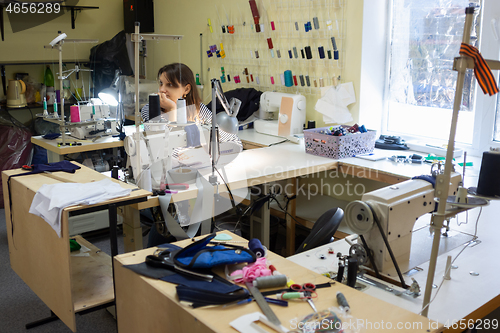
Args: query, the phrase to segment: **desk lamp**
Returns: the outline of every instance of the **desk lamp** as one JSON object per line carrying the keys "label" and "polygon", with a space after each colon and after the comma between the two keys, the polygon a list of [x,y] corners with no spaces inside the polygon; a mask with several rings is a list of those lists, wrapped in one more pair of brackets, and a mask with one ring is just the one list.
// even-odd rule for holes
{"label": "desk lamp", "polygon": [[[210,148],[209,152],[211,156],[212,168],[212,174],[209,178],[209,182],[213,185],[216,185],[218,181],[215,172],[215,165],[218,159],[219,150],[217,149],[218,145],[218,129],[219,127],[226,132],[230,134],[236,134],[238,130],[238,121],[236,117],[239,111],[241,105],[241,101],[235,98],[231,98],[229,103],[224,95],[219,79],[211,79],[212,93],[212,126],[210,136]],[[225,112],[222,112],[216,115],[216,106],[217,100],[218,98]]]}
{"label": "desk lamp", "polygon": [[120,89],[121,83],[120,76],[121,72],[118,68],[115,72],[115,76],[110,86],[111,87],[106,88],[99,92],[98,97],[105,103],[111,106],[117,107],[116,112],[116,117],[118,121],[118,131],[123,133],[124,113],[122,101]]}
{"label": "desk lamp", "polygon": [[[440,231],[444,222],[452,168],[452,164],[458,116],[462,100],[462,94],[465,75],[467,69],[475,69],[476,78],[478,77],[478,73],[482,68],[475,66],[475,59],[482,58],[478,52],[473,58],[468,56],[461,56],[454,59],[453,69],[458,72],[457,79],[455,97],[446,156],[444,173],[440,174],[436,177],[435,195],[439,200],[437,211],[432,217],[431,225],[434,230],[434,235],[427,279],[423,303],[422,315],[427,317],[428,313],[439,248],[440,239],[441,235]],[[471,28],[473,23],[473,19],[475,7],[469,7],[465,9],[466,16],[461,51],[463,46],[469,46]],[[500,61],[484,60],[490,69],[500,70]],[[484,93],[495,94],[489,91],[483,89]]]}

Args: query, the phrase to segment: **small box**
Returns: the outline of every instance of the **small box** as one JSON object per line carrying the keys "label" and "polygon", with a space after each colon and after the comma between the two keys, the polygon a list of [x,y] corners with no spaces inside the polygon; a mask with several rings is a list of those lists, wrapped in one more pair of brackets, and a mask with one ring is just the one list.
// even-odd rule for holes
{"label": "small box", "polygon": [[[359,132],[342,136],[335,136],[326,134],[330,127],[322,127],[324,128],[319,128],[304,130],[305,148],[306,152],[313,155],[327,157],[337,159],[352,157],[356,155],[372,153],[375,147],[376,131],[369,130],[363,134]],[[332,133],[338,128],[342,127],[347,130],[350,126],[339,125],[341,126],[333,126]]]}

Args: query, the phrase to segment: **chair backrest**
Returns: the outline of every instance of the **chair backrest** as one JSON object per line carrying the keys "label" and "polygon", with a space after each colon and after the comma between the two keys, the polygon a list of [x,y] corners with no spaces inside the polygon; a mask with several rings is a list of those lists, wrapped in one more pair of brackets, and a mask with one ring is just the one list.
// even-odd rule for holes
{"label": "chair backrest", "polygon": [[342,220],[344,215],[344,211],[340,208],[333,208],[323,213],[315,223],[310,233],[296,251],[298,253],[309,250],[316,247],[329,243],[331,239],[337,230]]}

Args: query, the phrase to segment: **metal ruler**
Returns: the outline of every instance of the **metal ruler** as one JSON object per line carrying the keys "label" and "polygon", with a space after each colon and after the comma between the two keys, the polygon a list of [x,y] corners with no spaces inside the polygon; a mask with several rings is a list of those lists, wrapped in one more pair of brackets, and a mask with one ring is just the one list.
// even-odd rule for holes
{"label": "metal ruler", "polygon": [[280,321],[275,314],[259,290],[250,283],[246,283],[247,288],[261,309],[264,314],[270,322],[278,327],[282,326],[281,325]]}

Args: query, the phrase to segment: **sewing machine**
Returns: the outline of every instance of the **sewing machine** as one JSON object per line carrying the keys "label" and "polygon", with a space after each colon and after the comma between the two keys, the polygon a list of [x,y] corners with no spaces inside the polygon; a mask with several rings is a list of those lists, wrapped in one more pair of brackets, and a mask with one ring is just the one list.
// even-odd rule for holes
{"label": "sewing machine", "polygon": [[[395,276],[395,267],[391,259],[390,254],[375,220],[379,221],[397,262],[402,272],[406,272],[410,268],[410,253],[412,241],[412,236],[415,237],[413,230],[416,220],[424,214],[433,212],[435,207],[435,190],[430,182],[419,179],[413,179],[367,193],[362,196],[361,201],[353,201],[348,204],[346,210],[346,223],[353,232],[364,237],[366,244],[372,253],[376,267],[381,274]],[[451,174],[449,195],[455,195],[461,180],[460,173]],[[432,241],[430,237],[428,247],[430,251]],[[362,241],[358,238],[358,243],[362,246]],[[423,253],[427,249],[421,249]],[[424,230],[427,234],[428,239],[428,232]],[[428,256],[425,261],[429,260]]]}
{"label": "sewing machine", "polygon": [[[117,120],[114,118],[110,118],[110,114],[109,105],[99,104],[79,105],[80,115],[80,123],[71,123],[69,127],[71,136],[81,139],[91,138],[100,135],[118,135],[117,126]],[[84,123],[88,122],[88,124]]]}
{"label": "sewing machine", "polygon": [[277,136],[287,137],[302,133],[305,124],[306,112],[306,98],[299,94],[288,94],[268,91],[263,93],[260,98],[259,119],[254,122],[255,130],[260,133]]}
{"label": "sewing machine", "polygon": [[[128,164],[132,166],[134,178],[138,184],[143,170],[150,170],[146,174],[151,175],[151,184],[153,189],[159,189],[162,182],[165,183],[165,172],[176,168],[180,166],[198,169],[210,166],[211,162],[208,148],[209,128],[204,125],[196,125],[200,133],[200,145],[196,147],[191,147],[184,150],[179,150],[177,158],[172,157],[174,150],[180,147],[186,147],[188,144],[188,136],[183,126],[171,126],[166,123],[155,123],[149,122],[145,124],[146,131],[140,132],[135,132],[125,138],[124,146],[129,158]],[[219,149],[220,158],[217,163],[218,166],[223,166],[233,160],[241,150],[240,146],[232,142],[219,143]],[[139,144],[140,162],[138,163],[139,156],[136,151]]]}

